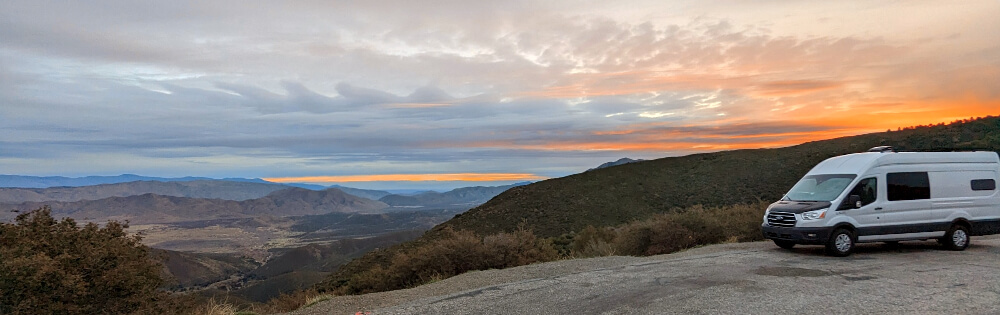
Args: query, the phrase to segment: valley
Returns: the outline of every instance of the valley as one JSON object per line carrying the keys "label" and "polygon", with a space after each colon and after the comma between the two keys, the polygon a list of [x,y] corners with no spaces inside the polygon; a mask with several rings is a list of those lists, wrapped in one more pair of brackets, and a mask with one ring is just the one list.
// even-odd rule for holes
{"label": "valley", "polygon": [[[184,180],[115,182],[113,177],[100,177],[101,184],[85,186],[33,187],[0,187],[0,222],[10,222],[19,214],[47,206],[56,218],[69,217],[81,223],[92,222],[99,224],[112,220],[130,223],[127,231],[142,236],[142,243],[154,249],[154,256],[164,264],[169,289],[176,291],[196,291],[206,295],[223,295],[236,300],[263,302],[280,294],[308,287],[322,280],[342,264],[371,250],[414,239],[433,227],[513,186],[485,187],[469,187],[446,192],[429,191],[407,196],[381,191],[340,187],[330,187],[194,178]],[[43,180],[5,176],[7,182],[43,186]],[[83,179],[48,179],[48,183],[74,183]],[[387,201],[375,200],[350,194],[344,191]],[[134,179],[132,175],[122,175],[122,179]]]}

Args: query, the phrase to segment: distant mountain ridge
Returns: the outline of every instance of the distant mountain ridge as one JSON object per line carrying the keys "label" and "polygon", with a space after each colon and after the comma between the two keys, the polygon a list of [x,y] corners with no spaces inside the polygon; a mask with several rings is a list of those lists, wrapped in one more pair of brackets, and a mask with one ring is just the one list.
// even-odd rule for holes
{"label": "distant mountain ridge", "polygon": [[509,185],[499,186],[479,186],[458,188],[444,193],[434,192],[426,192],[410,196],[393,194],[384,196],[378,200],[394,207],[417,207],[440,208],[450,208],[473,207],[479,205],[488,201],[499,194],[511,188],[529,184],[528,182],[522,182]]}
{"label": "distant mountain ridge", "polygon": [[190,177],[168,178],[143,176],[132,174],[124,174],[113,176],[88,176],[84,177],[42,176],[4,175],[0,175],[0,187],[25,188],[71,187],[121,183],[127,182],[142,181],[179,182],[186,181],[209,180],[219,180],[239,182],[272,183],[261,179],[232,178],[216,179],[204,177]]}
{"label": "distant mountain ridge", "polygon": [[[34,209],[49,204],[57,214],[68,214],[77,219],[118,219],[136,222],[174,222],[196,219],[196,214],[201,213],[208,218],[237,218],[259,214],[279,216],[321,214],[315,211],[294,209],[288,204],[295,200],[304,209],[329,208],[333,211],[347,211],[351,209],[366,211],[389,208],[394,211],[445,209],[456,209],[465,210],[484,203],[507,189],[528,183],[488,187],[484,186],[464,187],[442,193],[429,191],[413,195],[392,194],[386,191],[342,187],[314,190],[261,181],[205,180],[187,176],[185,181],[140,181],[72,187],[65,186],[44,188],[0,188],[0,206],[20,211]],[[341,199],[349,204],[344,207],[315,204],[319,195],[329,195],[331,190],[365,201]],[[282,204],[246,208],[264,198]],[[11,215],[10,213],[0,213],[0,220]]]}
{"label": "distant mountain ridge", "polygon": [[333,185],[329,188],[336,188],[341,190],[349,194],[365,198],[374,200],[378,200],[383,197],[392,194],[392,193],[386,191],[362,189],[342,186],[338,185]]}
{"label": "distant mountain ridge", "polygon": [[[264,197],[242,201],[166,196],[151,194],[69,202],[30,202],[0,205],[4,209],[12,209],[18,211],[29,211],[47,205],[51,207],[54,216],[67,216],[80,220],[127,220],[133,223],[162,223],[262,216],[290,216],[317,215],[335,212],[375,213],[389,206],[384,203],[351,195],[334,188],[321,191],[317,191],[293,187],[273,192]],[[11,216],[12,212],[5,211],[0,214],[0,219]]]}
{"label": "distant mountain ridge", "polygon": [[599,169],[602,169],[614,166],[622,165],[630,163],[645,161],[646,160],[640,159],[631,159],[626,157],[612,162],[607,162],[600,165],[594,168],[586,170],[591,171]]}
{"label": "distant mountain ridge", "polygon": [[115,176],[91,176],[74,178],[59,176],[42,177],[38,176],[8,175],[0,175],[0,203],[36,201],[67,201],[92,200],[118,196],[122,197],[150,193],[167,196],[202,198],[215,198],[231,200],[243,200],[261,197],[271,192],[290,187],[295,187],[313,190],[322,190],[334,188],[359,197],[375,200],[391,195],[409,196],[433,191],[413,189],[380,190],[364,189],[335,185],[326,186],[302,183],[276,183],[257,178],[232,178],[216,179],[204,177],[185,177],[171,178],[143,176],[131,174],[123,174]]}
{"label": "distant mountain ridge", "polygon": [[189,181],[140,181],[72,187],[65,186],[44,188],[0,188],[0,203],[10,203],[56,201],[64,202],[86,200],[95,200],[113,197],[124,197],[151,193],[166,196],[233,200],[238,201],[263,197],[275,191],[290,188],[289,186],[266,182],[217,180],[193,180]]}

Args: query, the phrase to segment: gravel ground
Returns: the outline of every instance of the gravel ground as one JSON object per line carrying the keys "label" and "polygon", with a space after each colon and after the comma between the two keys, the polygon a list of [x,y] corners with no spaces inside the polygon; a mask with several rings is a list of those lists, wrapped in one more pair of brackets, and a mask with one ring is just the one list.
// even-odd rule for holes
{"label": "gravel ground", "polygon": [[369,311],[375,314],[662,314],[666,313],[779,314],[823,313],[828,314],[908,314],[957,312],[973,314],[1000,313],[1000,236],[974,238],[971,247],[963,252],[942,251],[935,242],[904,242],[894,249],[878,244],[862,244],[854,255],[846,258],[826,257],[819,246],[800,246],[791,251],[782,250],[768,242],[713,245],[673,254],[647,257],[607,257],[560,261],[506,269],[472,272],[416,288],[356,296],[338,297],[289,314],[354,314],[359,311]]}

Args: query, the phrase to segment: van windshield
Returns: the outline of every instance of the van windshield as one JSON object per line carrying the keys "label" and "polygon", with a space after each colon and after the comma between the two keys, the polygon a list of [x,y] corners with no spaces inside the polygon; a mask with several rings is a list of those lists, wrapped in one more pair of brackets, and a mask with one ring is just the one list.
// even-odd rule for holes
{"label": "van windshield", "polygon": [[831,201],[837,198],[857,176],[853,174],[825,174],[823,175],[808,175],[804,177],[797,183],[793,187],[785,196],[782,200],[799,201]]}

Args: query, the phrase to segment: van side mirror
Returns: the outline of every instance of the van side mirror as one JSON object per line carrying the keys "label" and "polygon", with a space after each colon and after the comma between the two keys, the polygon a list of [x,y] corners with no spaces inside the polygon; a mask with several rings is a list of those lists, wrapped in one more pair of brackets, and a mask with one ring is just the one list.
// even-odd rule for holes
{"label": "van side mirror", "polygon": [[854,208],[859,208],[863,206],[861,199],[861,196],[857,195],[849,195],[848,197],[847,204],[852,206],[853,204]]}

